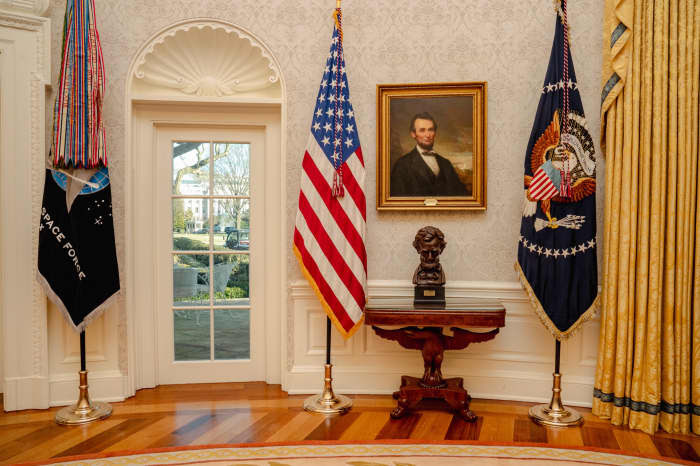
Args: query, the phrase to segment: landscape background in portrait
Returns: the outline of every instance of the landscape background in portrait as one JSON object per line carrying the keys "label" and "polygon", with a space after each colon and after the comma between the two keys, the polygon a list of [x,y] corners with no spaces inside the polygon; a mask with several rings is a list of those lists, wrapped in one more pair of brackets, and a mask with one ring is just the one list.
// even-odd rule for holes
{"label": "landscape background in portrait", "polygon": [[446,96],[410,97],[392,96],[390,100],[390,168],[393,169],[394,165],[399,158],[412,150],[415,146],[415,141],[410,135],[410,125],[412,117],[416,114],[424,112],[430,113],[435,119],[438,127],[433,150],[450,161],[470,194],[473,192],[473,96]]}

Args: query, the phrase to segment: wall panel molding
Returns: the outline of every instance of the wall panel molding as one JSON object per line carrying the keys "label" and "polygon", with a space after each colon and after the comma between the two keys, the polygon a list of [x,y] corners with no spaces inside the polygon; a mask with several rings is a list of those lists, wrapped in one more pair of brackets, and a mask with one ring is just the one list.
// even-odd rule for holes
{"label": "wall panel molding", "polygon": [[50,20],[35,14],[47,12],[44,3],[30,0],[0,1],[0,229],[0,316],[2,333],[0,355],[0,378],[4,383],[4,409],[11,410],[48,407],[48,361],[46,307],[46,299],[36,279],[38,224],[44,175],[46,95],[45,90],[50,82]]}
{"label": "wall panel molding", "polygon": [[[497,399],[544,402],[550,400],[554,357],[554,339],[542,325],[530,306],[529,300],[518,282],[453,281],[445,288],[448,297],[471,297],[500,300],[506,308],[506,326],[494,340],[472,345],[463,351],[447,351],[442,373],[447,377],[465,377],[465,385],[473,397]],[[421,375],[423,368],[419,351],[402,349],[397,343],[379,339],[369,327],[365,326],[346,342],[336,331],[332,336],[332,362],[334,366],[334,388],[338,393],[387,394],[397,390],[401,375]],[[283,388],[291,394],[317,393],[321,388],[325,353],[319,339],[321,335],[325,336],[325,316],[312,290],[305,281],[296,281],[290,287],[294,327],[291,333],[291,356]],[[583,330],[562,345],[563,397],[567,403],[578,406],[591,406],[599,321],[597,317],[584,325]],[[413,297],[413,285],[407,281],[385,280],[370,280],[368,284],[369,301],[388,303],[404,301]]]}

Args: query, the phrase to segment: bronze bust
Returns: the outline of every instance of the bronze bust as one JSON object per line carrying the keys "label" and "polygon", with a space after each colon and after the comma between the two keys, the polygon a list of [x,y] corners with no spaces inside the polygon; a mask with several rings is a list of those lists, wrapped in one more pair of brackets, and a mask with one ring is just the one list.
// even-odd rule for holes
{"label": "bronze bust", "polygon": [[439,257],[446,245],[444,238],[444,234],[437,228],[432,226],[427,226],[420,229],[417,233],[414,240],[413,245],[416,250],[420,255],[421,261],[414,273],[413,280],[413,284],[416,285],[415,294],[415,304],[445,304],[444,292],[445,274],[439,261]]}

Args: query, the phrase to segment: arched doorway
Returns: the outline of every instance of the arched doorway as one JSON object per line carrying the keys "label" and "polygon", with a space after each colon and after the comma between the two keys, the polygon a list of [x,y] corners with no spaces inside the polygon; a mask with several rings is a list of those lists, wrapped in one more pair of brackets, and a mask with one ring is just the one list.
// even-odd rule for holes
{"label": "arched doorway", "polygon": [[280,381],[283,345],[280,340],[282,318],[286,316],[285,273],[284,151],[285,91],[278,64],[267,47],[249,31],[215,19],[198,19],[179,22],[155,34],[138,52],[130,68],[126,86],[127,234],[126,288],[129,341],[129,391],[165,383],[186,383],[249,380]]}

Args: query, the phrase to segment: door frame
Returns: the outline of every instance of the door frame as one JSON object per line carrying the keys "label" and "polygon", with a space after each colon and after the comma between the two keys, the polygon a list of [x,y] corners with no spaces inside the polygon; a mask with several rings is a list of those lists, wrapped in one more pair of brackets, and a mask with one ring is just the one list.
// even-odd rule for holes
{"label": "door frame", "polygon": [[128,100],[126,204],[125,208],[126,228],[126,285],[129,376],[127,392],[134,394],[137,389],[153,387],[159,384],[158,373],[156,301],[154,287],[159,281],[158,272],[155,262],[157,231],[153,209],[154,202],[144,201],[153,199],[155,183],[155,158],[157,125],[173,125],[265,128],[265,134],[265,256],[265,362],[265,382],[280,384],[286,367],[287,315],[286,283],[287,279],[286,192],[284,146],[284,107],[281,102],[177,102],[157,100]]}
{"label": "door frame", "polygon": [[[155,251],[157,257],[158,281],[156,288],[158,362],[157,383],[191,383],[191,379],[195,379],[195,383],[210,383],[255,380],[265,380],[265,355],[266,351],[265,322],[265,246],[263,241],[257,241],[258,236],[264,240],[265,224],[265,126],[253,125],[213,126],[198,124],[191,125],[159,124],[155,125],[157,147],[154,163],[159,167],[156,171],[158,191],[153,199],[158,239]],[[173,160],[172,153],[172,141],[200,141],[208,143],[241,142],[250,144],[249,170],[251,183],[249,192],[250,200],[250,238],[252,239],[248,253],[250,260],[250,301],[248,306],[250,338],[250,358],[236,360],[218,359],[202,361],[192,360],[174,361],[173,279],[170,273],[173,264],[172,189]],[[216,329],[214,311],[210,315],[210,328]],[[186,310],[200,309],[197,305]],[[210,165],[209,171],[213,173],[214,167]],[[211,310],[208,306],[199,310]],[[214,341],[214,334],[209,338]]]}

